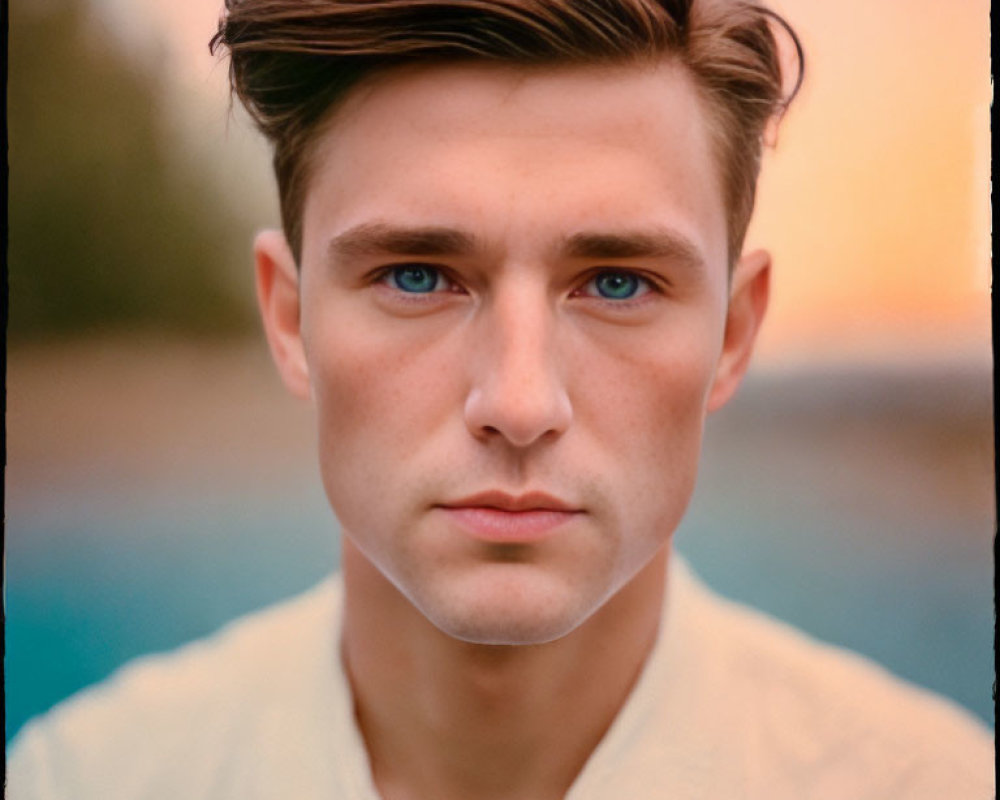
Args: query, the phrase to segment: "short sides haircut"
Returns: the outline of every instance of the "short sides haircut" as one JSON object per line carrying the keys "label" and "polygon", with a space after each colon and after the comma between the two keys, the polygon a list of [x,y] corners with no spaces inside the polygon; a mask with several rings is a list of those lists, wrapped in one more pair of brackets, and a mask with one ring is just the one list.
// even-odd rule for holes
{"label": "short sides haircut", "polygon": [[[303,208],[317,143],[326,122],[352,87],[369,76],[401,66],[475,61],[527,66],[618,65],[671,59],[684,66],[694,81],[708,115],[727,213],[727,244],[730,266],[740,254],[753,206],[766,125],[783,112],[801,84],[804,62],[801,44],[791,27],[778,15],[753,0],[228,0],[210,49],[229,49],[231,88],[272,145],[283,227],[297,264],[301,257]],[[794,46],[798,72],[790,91],[786,90],[774,25],[784,30]]]}

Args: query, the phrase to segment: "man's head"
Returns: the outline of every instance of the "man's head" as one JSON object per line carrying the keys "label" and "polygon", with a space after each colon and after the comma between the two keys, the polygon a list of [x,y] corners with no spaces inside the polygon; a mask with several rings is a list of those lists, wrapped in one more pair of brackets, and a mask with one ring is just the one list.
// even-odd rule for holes
{"label": "man's head", "polygon": [[779,16],[749,0],[317,0],[226,0],[227,12],[211,45],[230,49],[232,87],[272,145],[284,231],[297,261],[300,255],[302,206],[309,186],[316,143],[332,113],[356,85],[383,71],[408,65],[472,61],[536,67],[654,63],[665,59],[684,66],[702,99],[722,180],[727,216],[729,261],[737,259],[752,211],[764,128],[796,92],[783,92],[780,60],[770,24],[776,21],[790,33],[802,65],[797,40]]}
{"label": "man's head", "polygon": [[[328,10],[328,25],[351,27],[388,7],[398,27],[381,35],[407,43],[427,35],[428,20],[445,20],[455,49],[462,26],[442,9],[468,8],[475,38],[522,55],[525,44],[510,25],[515,16],[547,23],[557,7],[571,18],[586,14],[593,60],[432,59],[380,68],[341,93],[335,106],[316,111],[294,220],[298,246],[276,232],[261,234],[256,243],[258,294],[271,349],[288,387],[316,403],[323,484],[344,529],[345,564],[371,586],[392,587],[440,631],[476,643],[530,644],[551,641],[578,628],[613,597],[657,582],[636,580],[662,556],[693,491],[705,415],[728,399],[744,373],[767,301],[769,259],[762,252],[741,257],[732,269],[733,208],[720,150],[719,115],[680,56],[609,57],[600,47],[599,31],[659,43],[666,32],[615,18],[609,2],[393,3],[351,3],[359,20],[336,19],[341,3],[293,3],[288,17]],[[288,66],[272,68],[269,80],[280,89],[295,77]],[[697,3],[675,37],[694,37]],[[750,81],[733,65],[726,91]],[[251,43],[268,37],[251,26],[242,32]],[[758,13],[759,35],[770,41],[765,17]],[[650,14],[659,4],[628,3]],[[492,28],[485,19],[508,20]]]}

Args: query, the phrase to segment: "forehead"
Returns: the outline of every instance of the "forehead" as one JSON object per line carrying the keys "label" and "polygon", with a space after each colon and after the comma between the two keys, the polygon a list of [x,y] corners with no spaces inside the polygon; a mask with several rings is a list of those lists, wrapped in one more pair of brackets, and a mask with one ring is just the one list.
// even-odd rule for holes
{"label": "forehead", "polygon": [[575,229],[676,226],[702,250],[706,261],[725,260],[725,214],[718,168],[714,161],[708,124],[695,85],[684,68],[668,61],[639,64],[533,68],[471,63],[384,72],[354,88],[317,135],[304,208],[304,261],[311,237],[374,222],[454,225],[486,236],[513,228],[521,236],[571,236]]}

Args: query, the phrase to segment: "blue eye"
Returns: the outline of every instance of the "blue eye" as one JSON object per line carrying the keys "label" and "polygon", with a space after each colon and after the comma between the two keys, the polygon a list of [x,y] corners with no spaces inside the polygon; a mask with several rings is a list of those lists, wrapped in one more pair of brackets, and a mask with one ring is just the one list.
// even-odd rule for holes
{"label": "blue eye", "polygon": [[649,289],[645,279],[631,272],[618,270],[607,270],[599,273],[592,279],[591,284],[598,295],[602,298],[614,300],[629,300]]}
{"label": "blue eye", "polygon": [[432,267],[421,265],[407,265],[393,268],[389,274],[391,285],[404,292],[413,293],[429,293],[437,290],[442,282],[440,271]]}

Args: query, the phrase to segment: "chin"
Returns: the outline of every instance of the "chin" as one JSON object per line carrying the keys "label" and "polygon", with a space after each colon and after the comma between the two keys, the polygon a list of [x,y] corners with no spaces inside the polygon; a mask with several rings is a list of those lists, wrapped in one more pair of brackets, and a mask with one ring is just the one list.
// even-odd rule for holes
{"label": "chin", "polygon": [[448,636],[470,644],[497,646],[538,645],[549,643],[560,639],[573,631],[579,625],[563,620],[539,619],[527,619],[522,616],[509,615],[503,616],[498,615],[489,619],[457,618],[431,619],[432,623]]}
{"label": "chin", "polygon": [[570,582],[550,576],[534,574],[491,574],[475,576],[425,598],[411,598],[426,618],[446,635],[465,642],[484,645],[537,645],[555,641],[573,632],[597,610],[606,598],[606,592],[572,586]]}

